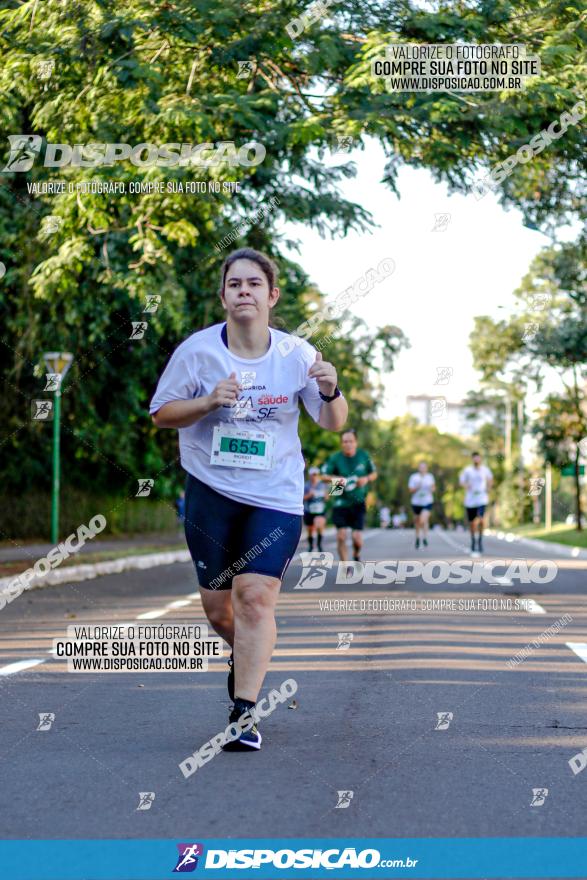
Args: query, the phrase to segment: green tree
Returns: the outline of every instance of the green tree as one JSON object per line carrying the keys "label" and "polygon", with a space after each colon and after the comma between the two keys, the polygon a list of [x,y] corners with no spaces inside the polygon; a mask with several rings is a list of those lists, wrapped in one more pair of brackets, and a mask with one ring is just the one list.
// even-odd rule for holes
{"label": "green tree", "polygon": [[426,460],[435,478],[436,486],[434,518],[446,524],[461,519],[464,513],[463,502],[463,492],[458,483],[459,473],[468,462],[472,449],[462,439],[446,433],[442,433],[434,426],[419,424],[413,416],[406,416],[386,422],[380,422],[371,436],[367,448],[371,451],[378,470],[378,478],[373,488],[380,504],[385,504],[396,510],[402,507],[409,511],[411,498],[407,485],[410,474],[415,471],[420,460]]}
{"label": "green tree", "polygon": [[[276,229],[285,221],[299,222],[329,236],[370,229],[372,221],[365,209],[340,197],[337,184],[356,173],[351,161],[323,162],[340,137],[377,137],[389,155],[382,182],[394,189],[399,163],[428,168],[452,188],[469,192],[472,176],[490,168],[569,108],[585,90],[585,21],[581,11],[565,3],[441,3],[426,11],[406,0],[389,6],[366,0],[341,0],[293,42],[286,26],[308,9],[307,0],[275,4],[262,0],[212,2],[83,0],[65,5],[59,0],[8,0],[0,14],[0,117],[5,132],[41,135],[45,143],[214,144],[262,142],[266,159],[254,168],[223,164],[207,168],[135,167],[126,162],[98,168],[69,166],[57,172],[36,162],[28,173],[0,172],[0,257],[8,270],[0,283],[0,315],[3,331],[0,364],[7,380],[0,410],[4,427],[4,489],[48,485],[46,429],[28,418],[30,398],[40,395],[43,349],[72,349],[76,358],[63,389],[63,453],[68,462],[66,480],[98,490],[114,485],[127,492],[138,471],[158,475],[158,491],[168,495],[177,481],[175,436],[157,433],[144,414],[156,377],[176,344],[189,333],[222,317],[216,291],[221,241],[237,227],[236,245],[248,244],[270,252],[281,263],[282,319],[289,330],[308,317],[308,300],[317,294],[300,264],[282,257],[288,241]],[[525,92],[470,95],[407,93],[391,96],[369,77],[369,60],[389,42],[457,41],[522,42],[541,57],[545,76],[532,81]],[[530,222],[540,224],[578,214],[585,157],[579,126],[571,126],[564,136],[506,180],[500,189],[503,202],[520,206]],[[32,193],[27,186],[51,182],[58,177],[73,185],[94,179],[127,184],[126,193],[113,196],[90,192]],[[195,196],[179,191],[128,193],[129,182],[185,184],[190,179],[204,179],[220,189]],[[354,392],[367,413],[369,384],[352,345],[335,348],[343,374],[363,379]],[[142,321],[148,296],[163,298],[142,340],[129,340],[131,321]],[[358,346],[388,348],[383,332]],[[60,228],[48,235],[44,230],[46,215],[58,218]],[[277,207],[257,223],[250,220],[277,198]],[[239,76],[240,61],[251,62],[251,75]],[[391,349],[401,340],[392,332]]]}
{"label": "green tree", "polygon": [[580,531],[583,527],[583,516],[579,470],[581,452],[579,444],[581,440],[587,436],[587,407],[584,393],[581,392],[579,406],[573,397],[550,394],[545,401],[545,405],[538,414],[538,420],[533,427],[533,432],[537,439],[539,447],[545,459],[558,469],[572,462],[574,467],[573,477],[576,527]]}
{"label": "green tree", "polygon": [[[587,268],[586,237],[584,233],[575,241],[544,249],[535,259],[515,294],[518,300],[518,307],[510,323],[503,321],[496,322],[486,316],[477,318],[471,344],[475,367],[480,370],[486,387],[495,387],[509,380],[513,388],[519,387],[523,376],[534,382],[538,389],[542,388],[545,375],[557,376],[562,393],[550,394],[546,399],[547,405],[553,407],[552,415],[545,407],[539,411],[532,429],[546,458],[553,463],[564,455],[578,463],[580,453],[578,444],[587,434],[587,408],[584,386],[587,375],[587,290],[585,284]],[[577,529],[581,528],[582,517],[579,478],[577,472],[575,485]]]}

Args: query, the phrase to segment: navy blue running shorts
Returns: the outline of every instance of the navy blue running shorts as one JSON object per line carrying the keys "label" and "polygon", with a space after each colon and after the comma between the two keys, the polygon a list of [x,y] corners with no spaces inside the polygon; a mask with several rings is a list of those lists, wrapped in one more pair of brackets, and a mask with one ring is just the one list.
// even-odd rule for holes
{"label": "navy blue running shorts", "polygon": [[333,523],[337,529],[342,528],[351,528],[352,530],[361,531],[364,527],[364,522],[366,510],[365,502],[360,502],[350,505],[342,506],[333,508],[332,515]]}
{"label": "navy blue running shorts", "polygon": [[481,505],[474,507],[467,507],[466,509],[468,521],[469,523],[473,521],[477,518],[481,518],[485,515],[486,505]]}
{"label": "navy blue running shorts", "polygon": [[431,511],[433,506],[432,502],[431,504],[425,505],[412,505],[412,510],[415,515],[419,515],[422,511],[423,510]]}
{"label": "navy blue running shorts", "polygon": [[202,588],[214,590],[231,590],[233,576],[244,573],[256,573],[282,579],[289,563],[297,548],[302,530],[302,516],[241,503],[223,495],[188,473],[185,490],[185,531],[187,544]]}

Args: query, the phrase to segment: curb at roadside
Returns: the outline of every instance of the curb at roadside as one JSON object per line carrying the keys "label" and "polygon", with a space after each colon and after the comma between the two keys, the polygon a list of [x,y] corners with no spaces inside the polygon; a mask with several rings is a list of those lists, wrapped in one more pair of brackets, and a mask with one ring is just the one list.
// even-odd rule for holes
{"label": "curb at roadside", "polygon": [[[133,555],[112,560],[76,565],[55,569],[42,576],[36,576],[31,579],[28,589],[39,588],[49,585],[81,581],[94,578],[101,575],[116,574],[127,570],[146,569],[157,566],[190,561],[189,550],[182,550],[138,555]],[[0,590],[19,577],[18,573],[7,577],[0,578]]]}
{"label": "curb at roadside", "polygon": [[529,538],[522,537],[514,532],[504,532],[500,530],[488,529],[485,534],[491,536],[497,536],[507,534],[514,536],[514,541],[526,544],[529,546],[544,550],[554,549],[564,555],[574,558],[587,559],[587,549],[568,545],[552,541],[543,541],[539,539]]}

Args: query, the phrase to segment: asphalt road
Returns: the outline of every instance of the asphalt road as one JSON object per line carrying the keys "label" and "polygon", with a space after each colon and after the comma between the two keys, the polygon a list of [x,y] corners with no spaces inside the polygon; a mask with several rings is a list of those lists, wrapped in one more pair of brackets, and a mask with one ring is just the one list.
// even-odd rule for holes
{"label": "asphalt road", "polygon": [[[408,577],[405,584],[336,584],[333,565],[320,589],[295,589],[302,574],[299,556],[290,566],[278,606],[278,643],[265,685],[277,688],[290,677],[298,683],[294,709],[282,704],[263,722],[264,746],[258,754],[220,754],[186,780],[177,765],[227,725],[226,660],[211,662],[209,672],[68,674],[65,662],[47,652],[70,623],[113,624],[137,620],[204,622],[191,564],[179,564],[25,592],[0,612],[1,825],[4,839],[77,838],[336,837],[433,837],[584,836],[587,804],[587,772],[573,773],[568,760],[587,746],[587,664],[567,643],[586,643],[585,561],[549,554],[559,572],[551,583],[523,584],[500,575],[494,584],[425,583],[422,577]],[[428,548],[415,552],[412,532],[368,531],[364,560],[470,561],[465,534],[433,534]],[[519,543],[487,537],[485,559],[537,559]],[[554,636],[540,635],[564,614],[572,617]],[[140,792],[154,792],[150,809],[138,809]],[[513,668],[506,662],[529,644],[529,655]],[[55,714],[49,730],[38,730],[40,713]],[[346,806],[337,806],[340,791],[352,793]],[[451,600],[442,608],[429,604],[431,600]],[[515,609],[519,596],[534,602]],[[504,610],[493,610],[492,600],[502,601]],[[387,600],[387,608],[372,605],[374,600]]]}

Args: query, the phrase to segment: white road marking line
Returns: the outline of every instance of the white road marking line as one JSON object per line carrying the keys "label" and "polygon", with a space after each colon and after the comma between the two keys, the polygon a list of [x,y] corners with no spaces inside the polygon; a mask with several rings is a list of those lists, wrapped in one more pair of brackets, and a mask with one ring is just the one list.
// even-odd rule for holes
{"label": "white road marking line", "polygon": [[136,620],[146,620],[155,619],[159,617],[163,616],[169,613],[169,608],[164,608],[166,609],[162,609],[146,612],[141,614],[137,616]]}
{"label": "white road marking line", "polygon": [[10,675],[29,668],[34,667],[45,662],[45,658],[41,659],[35,659],[19,661],[0,668],[0,675],[5,676]]}
{"label": "white road marking line", "polygon": [[453,538],[447,535],[443,532],[440,532],[439,535],[447,544],[460,552],[464,554],[469,555],[470,552],[468,548],[454,540]]}
{"label": "white road marking line", "polygon": [[199,600],[201,601],[201,597],[199,593],[191,593],[193,594],[188,594],[188,598],[192,599]]}
{"label": "white road marking line", "polygon": [[171,603],[167,606],[165,606],[169,609],[172,609],[181,608],[191,604],[191,600],[178,600]]}
{"label": "white road marking line", "polygon": [[534,599],[522,597],[519,599],[524,602],[527,611],[532,614],[547,614],[546,610],[538,603]]}
{"label": "white road marking line", "polygon": [[380,534],[382,530],[376,528],[372,528],[374,529],[366,530],[363,534],[363,539],[364,541]]}
{"label": "white road marking line", "polygon": [[580,643],[568,642],[565,644],[585,662],[587,663],[587,643]]}

